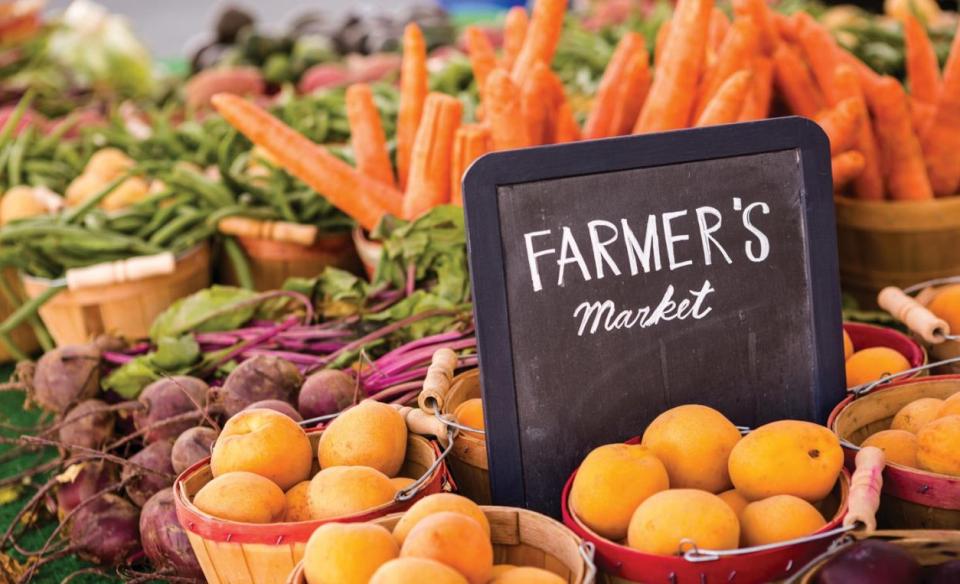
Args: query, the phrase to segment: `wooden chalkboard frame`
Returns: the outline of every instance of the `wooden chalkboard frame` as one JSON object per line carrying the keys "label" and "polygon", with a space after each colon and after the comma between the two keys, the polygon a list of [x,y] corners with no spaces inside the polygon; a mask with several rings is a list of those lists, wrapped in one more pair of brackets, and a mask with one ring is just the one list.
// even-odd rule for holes
{"label": "wooden chalkboard frame", "polygon": [[[828,139],[820,127],[806,118],[786,117],[761,121],[647,135],[631,136],[492,153],[477,159],[464,176],[463,186],[473,297],[476,322],[482,386],[488,409],[496,411],[496,416],[487,416],[486,426],[492,499],[498,505],[524,506],[524,485],[514,371],[498,202],[498,188],[506,185],[788,150],[799,150],[806,210],[805,227],[807,238],[812,325],[815,336],[829,341],[817,344],[813,366],[819,387],[826,387],[844,378],[844,372],[830,366],[838,360],[829,358],[826,347],[840,346],[840,306],[836,233]],[[815,403],[813,408],[824,423],[834,403]]]}

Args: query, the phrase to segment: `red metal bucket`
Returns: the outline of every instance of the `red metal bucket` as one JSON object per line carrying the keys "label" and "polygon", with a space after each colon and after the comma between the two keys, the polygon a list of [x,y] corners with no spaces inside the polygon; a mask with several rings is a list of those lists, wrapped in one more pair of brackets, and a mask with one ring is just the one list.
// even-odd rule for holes
{"label": "red metal bucket", "polygon": [[[690,560],[680,556],[664,556],[644,553],[599,536],[580,521],[569,508],[568,497],[577,471],[570,476],[563,490],[563,507],[562,512],[564,523],[581,538],[594,544],[596,551],[595,560],[599,571],[606,574],[609,581],[616,583],[671,584],[718,584],[722,583],[759,584],[779,580],[799,569],[828,549],[832,541],[841,535],[839,529],[846,512],[850,481],[850,474],[845,469],[828,499],[836,500],[836,509],[827,524],[816,533],[826,536],[821,539],[779,546],[769,549],[737,555]],[[627,444],[638,444],[641,438],[633,438]],[[836,535],[826,535],[836,530]]]}

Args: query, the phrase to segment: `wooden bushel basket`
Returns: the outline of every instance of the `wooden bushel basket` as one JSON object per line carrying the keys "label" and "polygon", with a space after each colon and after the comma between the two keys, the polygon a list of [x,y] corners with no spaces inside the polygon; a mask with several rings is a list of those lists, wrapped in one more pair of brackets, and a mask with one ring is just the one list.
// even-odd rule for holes
{"label": "wooden bushel basket", "polygon": [[[893,286],[885,288],[878,294],[877,303],[895,318],[907,326],[913,335],[922,340],[927,346],[930,353],[936,361],[952,361],[960,358],[960,331],[951,331],[949,324],[932,313],[927,307],[937,294],[941,284],[960,285],[960,277],[955,276],[925,282],[902,289]],[[938,371],[942,373],[960,373],[960,363],[948,362],[939,366]],[[916,298],[908,295],[916,292]]]}
{"label": "wooden bushel basket", "polygon": [[[457,484],[459,492],[479,504],[486,505],[491,504],[491,496],[486,443],[484,435],[478,432],[460,431],[455,437],[451,456],[448,460],[448,465]],[[462,373],[453,378],[452,382],[433,386],[425,383],[424,389],[418,398],[420,409],[432,415],[437,408],[445,418],[451,419],[458,406],[467,400],[481,397],[479,369],[473,369]],[[441,432],[439,438],[442,443],[446,441],[445,433]]]}
{"label": "wooden bushel basket", "polygon": [[[917,368],[927,364],[927,353],[921,344],[912,338],[896,330],[868,324],[845,322],[843,327],[850,337],[856,351],[874,347],[885,347],[895,350],[904,356],[909,363],[911,368]],[[920,376],[926,372],[919,371],[909,375],[913,377]]]}
{"label": "wooden bushel basket", "polygon": [[[207,581],[213,584],[282,584],[302,557],[306,541],[317,527],[328,522],[364,522],[404,510],[424,496],[442,491],[448,486],[446,466],[441,461],[417,492],[407,500],[394,502],[357,514],[332,519],[291,523],[259,524],[239,523],[217,519],[201,511],[192,504],[193,497],[212,477],[208,458],[185,470],[176,481],[174,488],[177,516],[187,534]],[[439,453],[435,445],[421,436],[412,433],[408,436],[407,457],[399,476],[418,478],[425,474],[437,461]],[[308,432],[315,453],[322,431]],[[314,455],[314,472],[319,469]]]}
{"label": "wooden bushel basket", "polygon": [[[881,503],[877,516],[878,523],[882,528],[897,529],[960,529],[960,478],[891,464],[885,468]],[[893,382],[878,387],[861,396],[852,395],[836,406],[830,416],[828,426],[841,438],[848,466],[858,447],[866,437],[878,431],[888,429],[894,415],[905,405],[921,397],[945,398],[960,391],[960,375],[926,377]]]}
{"label": "wooden bushel basket", "polygon": [[[263,291],[280,289],[286,280],[291,277],[312,278],[320,274],[326,267],[331,266],[350,271],[359,272],[360,264],[348,233],[320,235],[310,246],[297,243],[247,237],[236,237],[249,261],[251,276],[256,290]],[[222,278],[227,284],[238,285],[238,280],[230,262],[223,262]]]}
{"label": "wooden bushel basket", "polygon": [[[37,350],[38,343],[28,325],[22,325],[15,329],[10,336],[15,346],[24,353],[29,354]],[[0,277],[6,278],[7,283],[16,294],[22,296],[22,288],[21,283],[15,271],[11,269],[7,269],[0,273]],[[16,307],[10,305],[4,296],[0,294],[0,323],[12,314]],[[2,344],[0,344],[0,363],[8,361],[12,359],[12,355],[10,355]]]}
{"label": "wooden bushel basket", "polygon": [[865,306],[873,306],[878,292],[886,286],[904,287],[920,281],[960,274],[960,197],[947,197],[923,202],[861,201],[844,197],[835,198],[840,271],[843,288],[851,293]]}
{"label": "wooden bushel basket", "polygon": [[[41,319],[58,345],[83,343],[100,334],[109,333],[132,340],[147,338],[154,319],[175,301],[210,286],[210,254],[208,245],[203,244],[177,259],[170,273],[73,289],[63,290],[39,309]],[[30,298],[36,297],[52,286],[48,280],[22,276],[24,288]]]}
{"label": "wooden bushel basket", "polygon": [[876,539],[888,542],[903,549],[916,559],[921,566],[933,566],[957,559],[960,555],[960,532],[949,530],[881,530],[862,537],[854,533],[848,541],[834,547],[827,553],[813,561],[792,577],[786,584],[814,584],[822,568],[829,560],[843,551],[857,539]]}
{"label": "wooden bushel basket", "polygon": [[[494,551],[494,564],[509,564],[542,568],[558,575],[571,584],[589,584],[594,581],[595,569],[592,562],[592,548],[562,524],[550,518],[532,511],[511,507],[483,506],[482,509],[489,520]],[[397,513],[371,521],[392,531],[402,514]],[[290,575],[287,584],[306,584],[301,562]]]}
{"label": "wooden bushel basket", "polygon": [[[877,484],[882,466],[882,453],[877,449],[871,449],[862,460],[862,466],[852,480],[859,488],[855,495],[851,497],[851,477],[844,468],[831,494],[817,505],[821,513],[830,520],[812,536],[782,543],[730,551],[688,550],[685,555],[668,556],[645,553],[605,538],[595,533],[576,517],[569,505],[569,495],[577,471],[571,475],[564,488],[562,497],[563,505],[562,511],[564,523],[585,540],[594,544],[596,551],[596,563],[601,575],[600,580],[612,584],[646,583],[693,584],[732,582],[743,584],[759,584],[783,579],[828,549],[831,543],[853,527],[853,522],[862,520],[872,522],[877,500],[870,494],[880,489]],[[639,437],[626,442],[633,445],[640,442]]]}

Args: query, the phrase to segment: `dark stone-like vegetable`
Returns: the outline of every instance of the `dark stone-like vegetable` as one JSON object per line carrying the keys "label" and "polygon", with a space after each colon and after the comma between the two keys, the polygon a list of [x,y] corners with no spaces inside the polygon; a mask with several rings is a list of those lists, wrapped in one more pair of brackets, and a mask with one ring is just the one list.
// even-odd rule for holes
{"label": "dark stone-like vegetable", "polygon": [[105,402],[95,399],[90,399],[81,402],[69,410],[58,432],[59,441],[66,445],[97,449],[103,446],[114,435],[115,415],[112,411],[103,411],[108,407]]}
{"label": "dark stone-like vegetable", "polygon": [[[57,514],[62,518],[75,508],[81,503],[110,485],[117,483],[118,468],[115,464],[104,461],[88,461],[74,465],[61,475],[63,481],[56,487]],[[76,473],[71,478],[69,473]]]}
{"label": "dark stone-like vegetable", "polygon": [[340,412],[354,403],[354,399],[357,392],[356,381],[347,374],[339,370],[328,369],[316,372],[309,376],[304,383],[301,389],[298,400],[298,410],[303,417],[308,419]]}
{"label": "dark stone-like vegetable", "polygon": [[127,482],[125,490],[131,501],[141,507],[152,495],[173,484],[174,472],[171,459],[172,447],[172,442],[164,440],[151,443],[128,459],[139,466],[155,470],[162,474],[153,473],[134,466],[126,466],[121,473],[121,479]]}
{"label": "dark stone-like vegetable", "polygon": [[139,430],[145,430],[144,441],[148,443],[160,440],[173,440],[186,430],[200,423],[201,415],[187,417],[174,423],[162,424],[163,421],[186,414],[196,413],[206,408],[209,388],[205,382],[197,378],[186,376],[175,376],[154,381],[144,389],[137,401],[146,407],[134,414],[135,427]]}
{"label": "dark stone-like vegetable", "polygon": [[283,414],[298,422],[302,421],[303,417],[298,412],[291,404],[280,400],[264,400],[249,405],[243,410],[258,409],[269,409]]}
{"label": "dark stone-like vegetable", "polygon": [[866,539],[852,545],[825,564],[817,576],[817,584],[920,584],[922,577],[921,566],[907,551],[891,543],[872,539]]}
{"label": "dark stone-like vegetable", "polygon": [[174,471],[178,475],[197,462],[211,456],[211,448],[218,435],[216,430],[206,427],[194,427],[185,431],[174,441],[171,456],[172,467]]}
{"label": "dark stone-like vegetable", "polygon": [[303,378],[295,365],[281,358],[270,355],[257,355],[243,362],[229,374],[222,387],[217,389],[218,400],[228,416],[232,416],[249,405],[260,401],[274,399],[294,403]]}
{"label": "dark stone-like vegetable", "polygon": [[140,548],[138,509],[130,502],[116,495],[107,494],[101,496],[78,509],[70,521],[68,533],[70,543],[77,551],[78,555],[96,563],[107,565],[119,565],[125,562]]}
{"label": "dark stone-like vegetable", "polygon": [[59,413],[65,411],[71,406],[96,395],[99,389],[101,352],[95,345],[66,345],[47,352],[38,360],[33,379],[33,399],[46,409]]}
{"label": "dark stone-like vegetable", "polygon": [[203,576],[201,568],[192,549],[188,538],[176,515],[173,488],[166,488],[156,493],[143,505],[139,521],[140,536],[144,553],[158,571],[187,577],[202,578]]}

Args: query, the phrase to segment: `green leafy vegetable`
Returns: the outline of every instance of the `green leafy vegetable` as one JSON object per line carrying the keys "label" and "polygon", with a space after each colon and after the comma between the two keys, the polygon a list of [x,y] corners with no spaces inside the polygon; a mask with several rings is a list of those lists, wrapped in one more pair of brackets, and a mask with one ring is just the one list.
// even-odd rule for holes
{"label": "green leafy vegetable", "polygon": [[187,332],[204,332],[228,330],[238,328],[252,318],[258,308],[249,301],[255,297],[256,293],[245,289],[226,286],[215,285],[175,302],[165,311],[155,319],[150,331],[150,337],[155,343],[164,337],[178,337]]}

